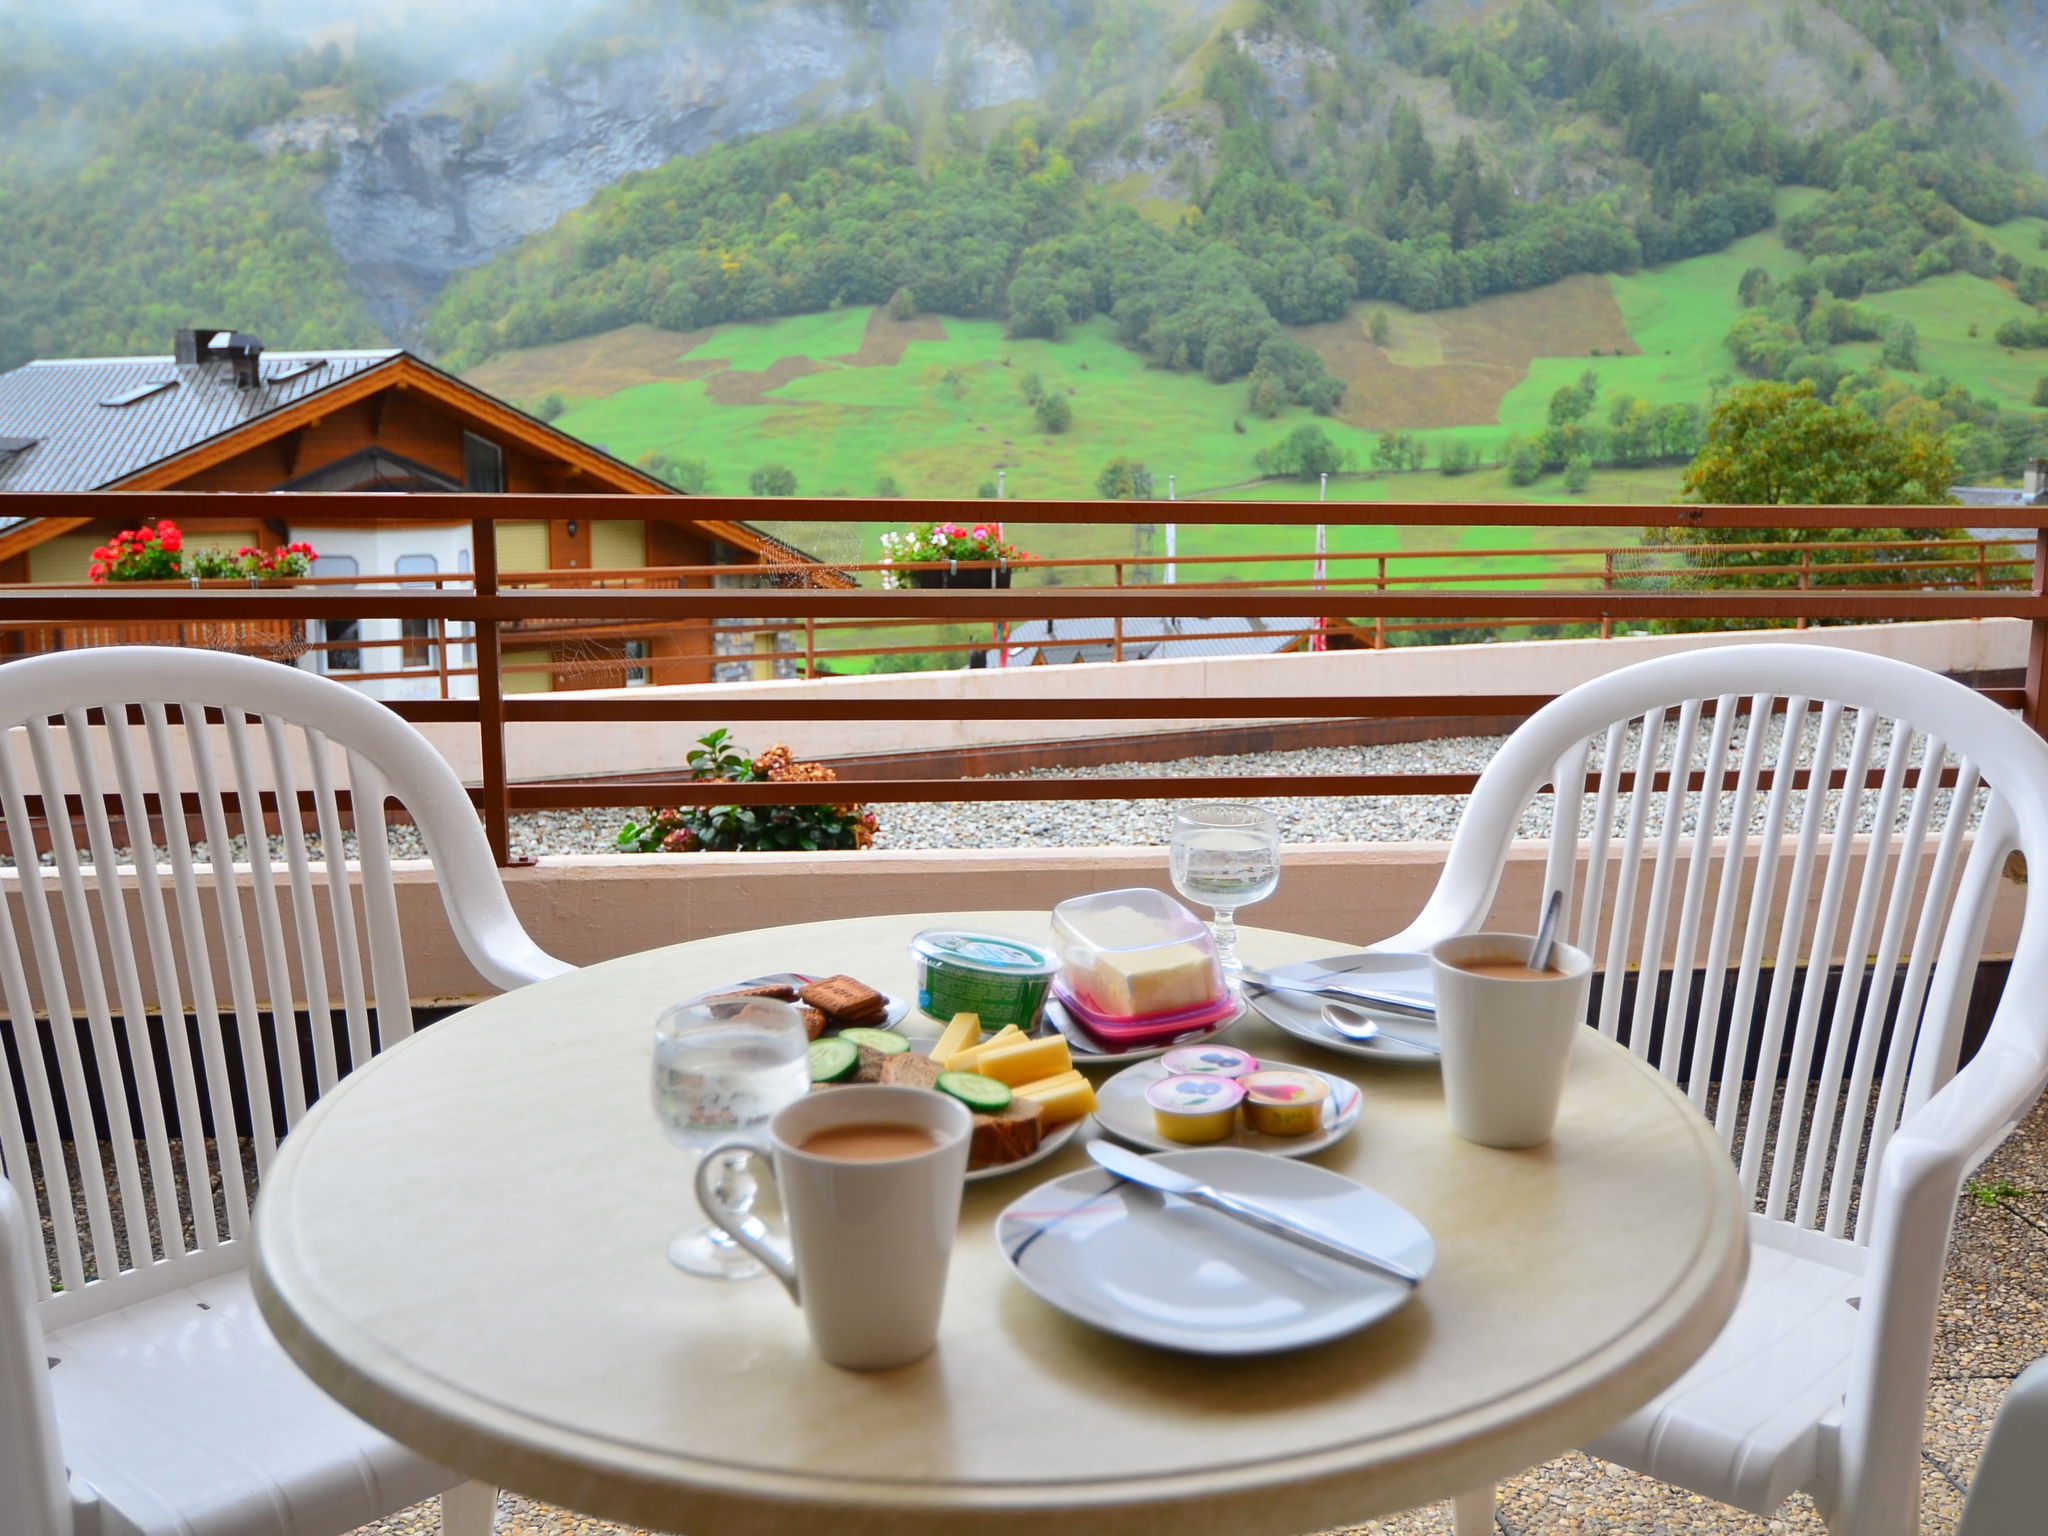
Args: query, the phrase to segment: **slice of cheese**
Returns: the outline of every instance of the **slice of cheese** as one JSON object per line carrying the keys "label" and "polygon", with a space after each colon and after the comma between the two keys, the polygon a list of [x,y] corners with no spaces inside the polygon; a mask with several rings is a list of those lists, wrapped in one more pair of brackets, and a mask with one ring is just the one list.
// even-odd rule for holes
{"label": "slice of cheese", "polygon": [[1028,1038],[1022,1030],[1012,1024],[981,1042],[944,1058],[947,1071],[980,1071],[979,1062],[990,1053],[1028,1042]]}
{"label": "slice of cheese", "polygon": [[1061,1079],[1043,1092],[1034,1092],[1023,1095],[1039,1106],[1045,1125],[1055,1125],[1078,1119],[1094,1111],[1096,1107],[1095,1095],[1089,1083],[1078,1075],[1072,1079]]}
{"label": "slice of cheese", "polygon": [[1092,968],[1091,1003],[1101,1012],[1118,1017],[1133,1018],[1197,1008],[1217,996],[1218,978],[1214,956],[1191,941],[1132,951],[1099,953]]}
{"label": "slice of cheese", "polygon": [[949,1061],[952,1056],[979,1043],[981,1039],[981,1030],[978,1015],[963,1012],[956,1014],[930,1052],[933,1059],[942,1063]]}
{"label": "slice of cheese", "polygon": [[1081,1072],[1076,1068],[1068,1072],[1015,1086],[1013,1091],[1017,1096],[1036,1097],[1059,1091],[1077,1081],[1085,1081]]}
{"label": "slice of cheese", "polygon": [[1070,1051],[1064,1037],[1051,1036],[982,1053],[973,1070],[1014,1087],[1073,1070]]}

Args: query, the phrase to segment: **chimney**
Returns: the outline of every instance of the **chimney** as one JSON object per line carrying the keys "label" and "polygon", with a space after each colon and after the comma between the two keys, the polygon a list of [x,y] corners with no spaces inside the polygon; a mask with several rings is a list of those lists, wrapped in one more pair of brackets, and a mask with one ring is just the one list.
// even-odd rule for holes
{"label": "chimney", "polygon": [[197,327],[177,330],[174,335],[174,350],[175,362],[182,366],[198,366],[210,360],[207,354],[207,348],[213,337],[222,333],[220,327]]}
{"label": "chimney", "polygon": [[2023,480],[2025,499],[2029,504],[2040,504],[2048,500],[2048,459],[2036,459],[2028,461]]}

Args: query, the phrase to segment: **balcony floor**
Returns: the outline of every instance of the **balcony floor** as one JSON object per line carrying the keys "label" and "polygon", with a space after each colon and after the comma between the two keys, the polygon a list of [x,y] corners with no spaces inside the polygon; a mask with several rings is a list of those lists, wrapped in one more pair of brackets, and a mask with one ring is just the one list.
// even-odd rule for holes
{"label": "balcony floor", "polygon": [[[1987,1193],[2011,1187],[1991,1204],[1967,1193],[1960,1204],[1939,1325],[1922,1466],[1922,1516],[1924,1536],[1951,1536],[1993,1416],[2013,1376],[2048,1349],[2048,1098],[1978,1173],[1972,1186]],[[1825,1536],[1825,1527],[1802,1495],[1770,1517],[1757,1517],[1641,1477],[1583,1455],[1571,1453],[1502,1485],[1498,1526],[1501,1536]],[[635,1530],[502,1494],[496,1536],[640,1536]],[[1376,1536],[1449,1536],[1448,1511],[1435,1508],[1373,1520],[1344,1531]],[[438,1508],[428,1503],[364,1527],[353,1536],[436,1536]]]}

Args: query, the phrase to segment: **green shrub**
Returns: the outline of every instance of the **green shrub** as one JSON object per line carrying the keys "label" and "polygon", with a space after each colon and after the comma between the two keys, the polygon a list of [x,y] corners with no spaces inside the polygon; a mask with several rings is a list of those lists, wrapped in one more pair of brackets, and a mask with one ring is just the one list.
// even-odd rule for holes
{"label": "green shrub", "polygon": [[[863,849],[871,844],[878,822],[872,813],[858,805],[692,806],[654,809],[645,823],[628,821],[616,837],[617,847],[628,852],[759,851],[805,851]],[[720,728],[701,738],[686,759],[693,782],[832,782],[836,773],[820,764],[797,762],[786,746],[778,744],[752,759]]]}

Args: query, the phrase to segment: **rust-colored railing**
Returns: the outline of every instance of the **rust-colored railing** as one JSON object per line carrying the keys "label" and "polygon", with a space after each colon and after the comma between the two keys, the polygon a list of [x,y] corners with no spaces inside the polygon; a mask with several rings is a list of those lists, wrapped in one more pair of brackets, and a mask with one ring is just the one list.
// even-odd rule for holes
{"label": "rust-colored railing", "polygon": [[[716,574],[778,576],[774,590],[643,584],[679,571],[577,573],[578,589],[517,587],[534,576],[499,576],[494,522],[646,514],[611,497],[323,494],[321,519],[471,524],[475,569],[466,587],[444,572],[427,591],[395,578],[369,575],[286,590],[206,587],[14,588],[0,593],[0,623],[17,626],[296,625],[323,619],[428,619],[443,668],[453,647],[473,647],[477,697],[393,703],[412,720],[476,724],[483,778],[475,793],[497,856],[509,857],[508,815],[523,810],[664,803],[742,803],[1437,794],[1469,791],[1471,774],[1374,774],[1205,778],[985,779],[843,779],[834,784],[694,785],[660,777],[565,784],[514,783],[506,761],[506,725],[517,722],[700,721],[708,714],[703,696],[584,699],[506,695],[502,645],[524,625],[537,642],[565,620],[609,632],[697,620],[826,634],[851,626],[957,624],[1008,626],[1035,619],[1283,619],[1384,634],[1387,626],[1437,628],[1542,624],[1609,630],[1618,622],[1743,621],[1784,624],[2014,617],[2033,625],[2026,687],[1986,691],[2040,728],[2048,724],[2048,569],[2037,537],[2022,581],[1999,542],[1964,542],[1933,553],[1921,585],[1833,584],[1862,572],[1854,566],[1775,561],[1798,584],[1776,589],[1704,585],[1659,589],[1699,578],[1691,566],[1648,566],[1601,572],[1405,576],[1378,563],[1359,578],[1119,586],[1123,571],[1162,562],[1138,556],[1059,562],[1116,569],[1110,584],[890,591],[799,586],[815,568],[722,566]],[[720,700],[715,710],[723,720],[1175,720],[1187,718],[1399,719],[1526,716],[1547,695],[1153,699],[1092,697],[1078,691],[1057,699],[788,698]],[[1930,509],[1289,502],[1172,504],[1171,517],[1183,525],[1877,530],[1927,526]],[[124,519],[235,515],[290,518],[278,495],[118,493],[0,496],[0,514]],[[687,507],[691,518],[744,521],[772,508],[779,521],[902,523],[974,514],[976,504],[697,497]],[[1004,501],[1007,522],[1129,525],[1131,503]],[[2048,508],[2002,508],[1987,516],[2034,534],[2048,525]],[[1330,571],[1396,556],[1329,554]],[[1871,561],[1872,573],[1899,574],[1897,562]],[[1232,557],[1190,557],[1188,569]]]}

